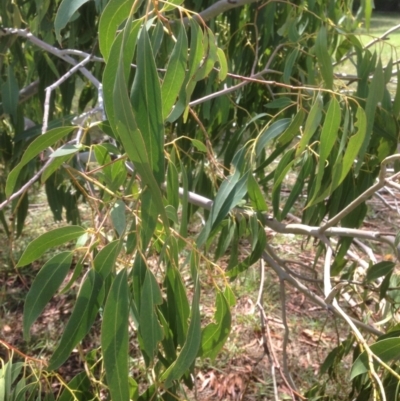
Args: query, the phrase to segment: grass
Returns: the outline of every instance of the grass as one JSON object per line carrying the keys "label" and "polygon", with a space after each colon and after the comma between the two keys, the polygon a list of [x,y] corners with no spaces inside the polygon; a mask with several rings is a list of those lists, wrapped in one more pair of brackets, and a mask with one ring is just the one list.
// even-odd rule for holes
{"label": "grass", "polygon": [[[382,36],[387,31],[400,23],[399,15],[395,13],[387,13],[375,12],[371,21],[369,31],[365,28],[360,28],[358,32],[360,40],[363,45],[367,44],[375,38]],[[391,57],[396,61],[400,56],[400,29],[390,34],[386,39],[379,42],[370,48],[372,52],[376,51],[382,58],[384,64],[385,66]]]}
{"label": "grass", "polygon": [[[355,33],[360,41],[362,45],[366,45],[375,39],[380,37],[387,31],[400,23],[399,13],[392,13],[374,12],[371,20],[369,30],[366,29],[365,25],[361,26]],[[387,65],[392,58],[393,62],[400,59],[400,29],[393,32],[386,38],[377,42],[369,48],[369,49],[373,55],[375,51],[382,61],[383,68]],[[351,60],[347,60],[343,63],[340,63],[336,68],[338,72],[350,75],[356,74],[356,70],[354,65]],[[392,87],[389,83],[389,90],[392,91]]]}

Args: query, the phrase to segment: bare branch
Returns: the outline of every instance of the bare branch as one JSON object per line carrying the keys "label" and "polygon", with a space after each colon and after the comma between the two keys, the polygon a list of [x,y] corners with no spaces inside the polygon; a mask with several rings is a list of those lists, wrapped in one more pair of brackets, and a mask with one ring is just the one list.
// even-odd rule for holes
{"label": "bare branch", "polygon": [[[16,35],[25,38],[37,46],[67,62],[72,65],[77,65],[78,63],[75,59],[66,54],[61,50],[41,40],[32,34],[29,30],[25,29],[3,28],[0,33],[0,37],[8,35]],[[99,87],[100,83],[98,79],[89,71],[83,67],[78,68],[84,76],[97,88]]]}

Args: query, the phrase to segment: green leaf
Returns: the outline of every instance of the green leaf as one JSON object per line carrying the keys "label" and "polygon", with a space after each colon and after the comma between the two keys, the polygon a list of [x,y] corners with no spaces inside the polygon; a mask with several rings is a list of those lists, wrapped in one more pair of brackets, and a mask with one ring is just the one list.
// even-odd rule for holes
{"label": "green leaf", "polygon": [[313,200],[320,194],[320,190],[321,184],[325,169],[328,158],[334,145],[337,140],[337,135],[341,120],[340,106],[336,98],[332,98],[329,105],[322,130],[320,140],[320,151],[319,158],[316,181],[314,189],[314,193],[311,200],[307,206],[309,207],[313,204]]}
{"label": "green leaf", "polygon": [[85,233],[85,229],[79,226],[67,226],[65,227],[57,228],[41,235],[30,243],[28,245],[20,259],[16,267],[21,267],[26,265],[41,257],[48,249],[61,245],[72,240],[76,239]]}
{"label": "green leaf", "polygon": [[283,82],[287,84],[290,84],[290,79],[292,75],[292,70],[299,53],[299,49],[295,48],[288,56],[286,56],[285,62],[285,66],[283,74]]}
{"label": "green leaf", "polygon": [[8,114],[12,117],[14,124],[17,124],[17,112],[19,96],[19,89],[13,69],[11,65],[8,65],[7,70],[7,79],[4,83],[1,88],[1,95],[3,110],[4,113]]}
{"label": "green leaf", "polygon": [[331,57],[328,51],[327,30],[325,26],[321,26],[319,29],[318,34],[316,39],[315,48],[317,58],[321,73],[322,76],[328,89],[333,89],[333,80],[334,78],[333,73],[333,69]]}
{"label": "green leaf", "polygon": [[[364,111],[361,107],[358,107],[356,115],[357,122],[354,124],[357,129],[357,131],[349,140],[345,153],[343,157],[343,164],[341,170],[340,177],[336,185],[331,189],[334,190],[342,182],[347,175],[353,165],[356,158],[360,151],[360,149],[363,144],[364,143],[367,129],[367,122],[366,115]],[[335,171],[334,174],[335,177]]]}
{"label": "green leaf", "polygon": [[[204,53],[202,63],[200,67],[197,71],[194,78],[195,81],[199,81],[206,78],[209,74],[218,60],[218,56],[216,42],[215,37],[213,32],[210,28],[206,26],[206,31],[203,37],[203,45]],[[190,89],[187,93],[189,95],[191,91]]]}
{"label": "green leaf", "polygon": [[[150,242],[155,230],[157,226],[158,215],[157,206],[150,190],[147,188],[141,193],[141,210],[142,214],[141,218],[146,223],[142,225],[140,234],[141,238],[141,245],[145,250]],[[165,214],[167,212],[164,210]]]}
{"label": "green leaf", "polygon": [[[375,343],[370,346],[371,351],[384,362],[386,363],[400,358],[400,338],[389,338]],[[366,351],[361,353],[353,364],[350,375],[350,381],[356,377],[361,374],[368,372],[369,369],[368,356]],[[378,366],[377,362],[374,362],[374,365]]]}
{"label": "green leaf", "polygon": [[167,184],[166,188],[168,204],[172,206],[177,210],[179,206],[179,180],[178,171],[175,164],[175,149],[173,149],[170,156],[170,160],[168,164],[167,177]]}
{"label": "green leaf", "polygon": [[[396,118],[398,118],[400,113],[400,85],[397,85],[396,88],[396,92],[394,97],[393,106],[393,113]],[[400,82],[400,69],[397,73],[397,82]]]}
{"label": "green leaf", "polygon": [[375,121],[375,115],[378,104],[382,101],[385,87],[384,76],[381,60],[379,60],[376,68],[370,85],[368,91],[368,95],[365,107],[366,127],[365,137],[363,139],[362,145],[360,148],[358,157],[357,170],[358,171],[364,161],[364,157],[371,139],[372,134]]}
{"label": "green leaf", "polygon": [[323,106],[321,97],[318,95],[315,100],[312,106],[306,121],[305,128],[299,143],[297,147],[296,153],[296,157],[301,154],[309,143],[311,139],[319,125],[322,117],[322,108]]}
{"label": "green leaf", "polygon": [[159,184],[163,183],[165,179],[164,164],[164,134],[163,113],[161,99],[161,90],[157,71],[152,49],[147,30],[142,28],[139,36],[137,52],[137,67],[131,93],[131,98],[134,114],[138,129],[143,135],[143,139],[152,171],[156,180]]}
{"label": "green leaf", "polygon": [[158,320],[155,307],[162,303],[162,296],[157,282],[152,272],[147,268],[142,290],[140,307],[139,328],[143,343],[144,349],[148,357],[153,360],[155,351],[157,350],[158,344],[163,338],[163,330]]}
{"label": "green leaf", "polygon": [[110,214],[112,223],[113,223],[114,228],[120,237],[123,234],[126,228],[126,220],[125,203],[121,200],[117,200],[113,206]]}
{"label": "green leaf", "polygon": [[176,342],[182,346],[186,339],[188,324],[188,319],[190,312],[190,306],[186,295],[185,288],[178,270],[172,266],[169,265],[166,276],[167,297],[168,309],[168,318],[169,324],[176,338]]}
{"label": "green leaf", "polygon": [[[152,194],[152,198],[163,221],[164,227],[168,232],[169,227],[168,218],[165,212],[160,188],[153,174],[153,170],[150,164],[149,157],[146,148],[145,142],[141,133],[137,126],[136,120],[132,110],[127,92],[123,66],[125,42],[129,35],[125,32],[120,51],[120,62],[118,68],[113,96],[115,108],[115,120],[110,122],[113,129],[118,135],[130,160],[134,163],[135,169],[141,177],[143,184],[147,184]],[[158,171],[159,177],[161,177],[160,171]],[[131,29],[128,24],[128,31]]]}
{"label": "green leaf", "polygon": [[264,106],[268,109],[277,109],[281,110],[285,108],[295,104],[289,97],[284,97],[280,96],[282,97],[277,98],[269,103],[268,103]]}
{"label": "green leaf", "polygon": [[132,0],[110,0],[107,4],[100,18],[99,27],[99,44],[100,50],[107,63],[108,63],[112,45],[114,41],[117,29],[121,24],[130,14],[132,6]]}
{"label": "green leaf", "polygon": [[305,115],[305,113],[303,109],[301,109],[292,120],[290,124],[283,134],[279,137],[277,146],[283,146],[290,142],[297,135],[298,135],[301,125],[302,126]]}
{"label": "green leaf", "polygon": [[310,176],[315,168],[314,158],[306,153],[303,159],[304,161],[295,183],[291,189],[289,196],[281,213],[281,218],[284,219],[287,215],[294,204],[298,199],[298,197],[302,195],[305,184],[305,182]]}
{"label": "green leaf", "polygon": [[382,261],[371,266],[367,269],[366,276],[366,280],[369,282],[386,275],[392,272],[395,266],[395,263],[390,261]]}
{"label": "green leaf", "polygon": [[128,282],[126,270],[124,268],[116,277],[113,282],[108,295],[105,306],[101,331],[101,344],[108,387],[113,400],[129,401],[129,368],[128,364],[129,346],[129,334],[128,330],[129,320],[129,309]]}
{"label": "green leaf", "polygon": [[223,181],[217,194],[214,202],[213,202],[209,218],[203,229],[200,233],[197,240],[197,245],[199,247],[205,243],[210,233],[243,198],[247,191],[247,183],[248,175],[246,174],[240,178],[240,174],[237,169],[234,174]]}
{"label": "green leaf", "polygon": [[67,251],[58,254],[49,260],[40,270],[36,276],[26,297],[24,305],[23,320],[24,339],[29,339],[29,331],[32,324],[40,315],[47,304],[56,292],[68,273],[70,267],[72,262],[73,252]]}
{"label": "green leaf", "polygon": [[178,96],[186,75],[188,55],[188,42],[185,28],[182,23],[180,26],[178,37],[170,58],[162,85],[162,100],[163,118],[165,119],[169,115]]}
{"label": "green leaf", "polygon": [[189,22],[191,30],[190,33],[191,38],[190,45],[189,60],[188,64],[189,64],[188,70],[184,84],[181,89],[178,100],[169,116],[168,117],[167,122],[174,122],[179,117],[180,117],[186,108],[194,88],[192,83],[196,72],[200,66],[203,58],[203,32],[195,18],[191,18]]}
{"label": "green leaf", "polygon": [[60,127],[47,132],[37,138],[29,145],[21,159],[19,163],[10,173],[7,178],[6,187],[5,189],[6,197],[9,197],[14,189],[18,176],[23,167],[30,161],[43,151],[49,147],[53,145],[59,140],[64,137],[77,127]]}
{"label": "green leaf", "polygon": [[67,163],[73,156],[71,155],[67,155],[65,156],[56,158],[50,163],[44,171],[41,176],[41,183],[45,183],[48,179],[63,163]]}
{"label": "green leaf", "polygon": [[248,194],[250,198],[252,206],[256,211],[267,211],[268,207],[265,200],[265,196],[262,192],[257,182],[252,174],[248,174],[248,179],[247,186]]}
{"label": "green leaf", "polygon": [[215,323],[210,323],[203,329],[202,333],[201,348],[200,355],[204,358],[208,357],[214,360],[229,336],[231,324],[231,314],[229,305],[222,292],[218,292],[216,298],[216,311],[214,317]]}
{"label": "green leaf", "polygon": [[76,11],[84,4],[90,0],[62,0],[62,1],[57,11],[54,24],[57,41],[61,44],[62,43],[60,32],[67,24]]}
{"label": "green leaf", "polygon": [[197,357],[201,342],[201,335],[200,312],[199,308],[200,286],[198,278],[196,276],[195,283],[195,289],[192,301],[191,318],[186,340],[177,359],[164,373],[161,378],[161,380],[165,380],[164,388],[168,388],[172,385],[172,381],[180,379],[185,372],[190,368]]}
{"label": "green leaf", "polygon": [[271,141],[283,133],[288,126],[291,122],[291,118],[285,118],[275,122],[262,131],[257,141],[256,150],[256,156],[259,157],[262,151],[269,143]]}
{"label": "green leaf", "polygon": [[104,298],[104,289],[102,277],[95,270],[90,270],[80,289],[74,308],[62,335],[60,342],[51,358],[49,362],[48,371],[55,370],[65,362],[74,348],[85,336],[89,331],[93,324]]}
{"label": "green leaf", "polygon": [[[137,20],[131,24],[129,34],[125,30],[116,37],[110,50],[110,56],[106,65],[103,76],[104,105],[106,110],[108,119],[113,132],[117,134],[114,129],[116,123],[114,97],[114,93],[117,74],[119,68],[122,68],[123,73],[123,77],[129,77],[133,55],[135,51],[138,34],[141,27],[141,20]],[[123,52],[121,53],[122,42],[124,42]]]}
{"label": "green leaf", "polygon": [[71,155],[77,153],[81,148],[82,150],[82,145],[80,144],[67,144],[59,148],[51,154],[50,155],[49,157],[52,158],[62,157],[67,155]]}
{"label": "green leaf", "polygon": [[57,401],[82,401],[90,399],[94,396],[90,393],[91,385],[90,381],[85,371],[83,371],[75,376],[73,379],[68,382],[68,384],[61,394]]}
{"label": "green leaf", "polygon": [[121,247],[121,244],[119,240],[115,240],[106,245],[96,256],[93,263],[95,271],[101,275],[104,281],[113,270],[115,266],[116,260]]}
{"label": "green leaf", "polygon": [[195,139],[191,139],[192,144],[196,147],[196,149],[200,151],[200,152],[207,153],[207,148],[204,143],[200,141]]}
{"label": "green leaf", "polygon": [[221,48],[217,48],[218,61],[220,65],[218,76],[220,81],[224,81],[227,76],[228,72],[228,65],[225,53],[224,52]]}

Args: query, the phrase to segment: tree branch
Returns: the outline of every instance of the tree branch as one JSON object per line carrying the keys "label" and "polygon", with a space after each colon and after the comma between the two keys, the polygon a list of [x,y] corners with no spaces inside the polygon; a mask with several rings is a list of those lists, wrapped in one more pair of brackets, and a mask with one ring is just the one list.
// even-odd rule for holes
{"label": "tree branch", "polygon": [[[10,35],[16,35],[24,38],[28,40],[37,46],[50,53],[56,56],[74,66],[79,63],[73,58],[66,54],[61,50],[41,40],[32,34],[29,30],[25,29],[2,28],[0,32],[0,37]],[[99,88],[100,84],[99,80],[89,71],[83,67],[78,68],[84,76],[97,88]]]}

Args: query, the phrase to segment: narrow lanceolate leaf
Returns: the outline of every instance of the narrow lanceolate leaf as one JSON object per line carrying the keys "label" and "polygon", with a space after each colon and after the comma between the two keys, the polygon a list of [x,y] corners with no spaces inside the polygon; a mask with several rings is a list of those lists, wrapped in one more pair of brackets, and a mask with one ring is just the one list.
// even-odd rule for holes
{"label": "narrow lanceolate leaf", "polygon": [[19,174],[21,170],[25,165],[39,154],[50,146],[54,145],[57,141],[61,139],[67,135],[77,127],[60,127],[47,132],[37,138],[29,145],[21,159],[19,163],[9,174],[7,179],[5,192],[7,197],[11,195],[13,191]]}
{"label": "narrow lanceolate leaf", "polygon": [[60,33],[62,29],[66,26],[75,12],[84,4],[90,0],[63,0],[60,5],[57,12],[55,20],[55,31],[57,40],[61,45],[61,37]]}
{"label": "narrow lanceolate leaf", "polygon": [[240,174],[237,169],[234,174],[223,181],[214,201],[211,210],[209,218],[203,229],[200,233],[197,240],[197,244],[199,247],[205,243],[210,233],[228,214],[243,198],[247,191],[247,174],[240,178]]}
{"label": "narrow lanceolate leaf", "polygon": [[[120,54],[119,55],[120,61],[116,75],[114,90],[113,94],[115,117],[114,121],[110,123],[114,132],[118,135],[130,160],[134,163],[135,169],[142,179],[143,184],[147,185],[152,194],[154,203],[155,203],[163,221],[165,229],[168,230],[169,225],[167,216],[164,207],[160,187],[154,176],[152,167],[150,164],[149,157],[143,136],[137,125],[127,92],[123,61],[124,61],[124,48],[129,35],[125,33],[130,31],[129,24],[124,33],[124,39],[121,44]],[[160,171],[157,172],[161,176]]]}
{"label": "narrow lanceolate leaf", "polygon": [[129,335],[128,331],[129,319],[129,306],[127,274],[125,268],[116,277],[110,289],[105,306],[101,331],[101,339],[102,351],[106,373],[107,383],[113,400],[129,401],[129,386],[128,345]]}
{"label": "narrow lanceolate leaf", "polygon": [[328,110],[325,119],[321,134],[320,141],[320,150],[318,168],[315,187],[314,194],[308,206],[312,206],[313,200],[321,193],[319,193],[326,163],[327,160],[334,145],[337,140],[337,135],[341,120],[340,106],[338,102],[334,97],[330,102]]}
{"label": "narrow lanceolate leaf", "polygon": [[323,106],[321,97],[317,96],[307,118],[304,130],[296,151],[296,157],[302,153],[308,144],[314,134],[320,123],[322,116],[322,108]]}
{"label": "narrow lanceolate leaf", "polygon": [[322,77],[323,78],[328,89],[333,89],[333,69],[331,57],[328,51],[327,30],[325,26],[322,26],[319,31],[317,37],[315,47],[316,54]]}
{"label": "narrow lanceolate leaf", "polygon": [[141,295],[140,312],[140,319],[139,326],[145,351],[151,361],[153,359],[159,343],[163,338],[163,331],[158,319],[156,312],[156,305],[162,304],[162,298],[158,284],[152,272],[147,269]]}
{"label": "narrow lanceolate leaf", "polygon": [[365,137],[363,139],[362,145],[359,151],[358,159],[357,170],[358,171],[362,163],[370,141],[373,129],[375,118],[376,109],[378,105],[382,100],[384,93],[385,84],[384,79],[384,75],[381,61],[379,60],[368,91],[368,95],[365,107],[366,123],[367,121]]}
{"label": "narrow lanceolate leaf", "polygon": [[64,280],[69,270],[72,261],[73,253],[69,251],[58,254],[50,259],[41,269],[35,278],[25,300],[23,318],[24,339],[29,339],[29,331],[32,324],[38,317]]}
{"label": "narrow lanceolate leaf", "polygon": [[[109,122],[111,127],[115,127],[115,108],[113,96],[118,69],[122,66],[124,74],[124,77],[128,77],[134,52],[135,52],[138,33],[141,26],[141,19],[131,24],[129,33],[125,30],[116,37],[110,50],[110,55],[103,74],[103,82],[104,104]],[[121,55],[121,47],[124,40],[124,50]]]}
{"label": "narrow lanceolate leaf", "polygon": [[30,263],[39,258],[49,249],[63,244],[78,238],[85,233],[85,229],[79,226],[67,226],[52,230],[40,236],[34,240],[28,245],[20,259],[16,267],[24,266]]}
{"label": "narrow lanceolate leaf", "polygon": [[126,220],[125,203],[121,200],[117,200],[115,204],[113,206],[110,213],[112,222],[114,227],[114,228],[120,237],[124,232],[126,227]]}
{"label": "narrow lanceolate leaf", "polygon": [[256,148],[256,156],[259,157],[262,151],[269,143],[271,141],[283,133],[289,126],[291,122],[291,118],[285,118],[280,120],[276,121],[264,129],[260,135],[257,141]]}
{"label": "narrow lanceolate leaf", "polygon": [[12,66],[8,64],[7,71],[7,78],[6,82],[2,85],[1,90],[2,104],[4,113],[9,114],[13,119],[15,125],[17,121],[17,111],[19,95],[19,89],[17,81]]}
{"label": "narrow lanceolate leaf", "polygon": [[185,27],[181,24],[178,37],[170,58],[162,85],[162,100],[163,118],[165,119],[169,115],[178,96],[183,83],[185,79],[188,55],[188,42]]}
{"label": "narrow lanceolate leaf", "polygon": [[198,278],[195,279],[195,290],[192,302],[191,319],[187,335],[186,341],[176,361],[166,370],[160,380],[165,380],[165,389],[171,386],[173,381],[181,378],[190,368],[198,355],[201,342],[201,333],[200,312],[199,308],[200,286]]}
{"label": "narrow lanceolate leaf", "polygon": [[[389,338],[379,341],[375,343],[370,346],[371,351],[377,356],[384,362],[386,363],[390,361],[398,359],[400,356],[400,338]],[[358,357],[354,363],[351,370],[350,379],[351,380],[355,377],[361,374],[368,372],[370,368],[369,367],[368,356],[366,351],[363,351]],[[375,362],[375,367],[379,365]]]}
{"label": "narrow lanceolate leaf", "polygon": [[142,134],[151,168],[156,181],[160,184],[164,182],[164,130],[160,83],[147,30],[142,28],[138,42],[137,57],[137,69],[131,93],[131,99],[135,117],[138,128]]}
{"label": "narrow lanceolate leaf", "polygon": [[231,315],[229,305],[222,292],[218,292],[216,299],[216,311],[214,317],[215,323],[211,323],[204,328],[202,334],[201,349],[200,353],[203,358],[208,357],[214,360],[218,353],[220,351],[228,337],[230,332],[231,322]]}
{"label": "narrow lanceolate leaf", "polygon": [[177,268],[170,266],[167,271],[166,281],[168,309],[168,320],[178,344],[183,345],[186,339],[188,324],[188,319],[190,312],[190,308],[185,289],[181,276]]}
{"label": "narrow lanceolate leaf", "polygon": [[104,247],[96,256],[94,260],[94,268],[102,277],[104,281],[112,271],[115,265],[116,260],[120,249],[120,245],[121,245],[119,240],[115,240]]}
{"label": "narrow lanceolate leaf", "polygon": [[66,326],[59,344],[49,362],[48,370],[56,370],[67,359],[74,348],[85,336],[89,331],[93,324],[99,309],[103,301],[105,292],[101,276],[95,270],[90,270],[79,292],[74,308]]}
{"label": "narrow lanceolate leaf", "polygon": [[132,0],[110,0],[107,4],[100,18],[99,27],[99,44],[100,50],[106,62],[108,62],[112,45],[116,36],[116,32],[121,23],[128,17],[132,7]]}
{"label": "narrow lanceolate leaf", "polygon": [[[352,136],[349,140],[345,153],[343,157],[343,162],[341,170],[340,177],[335,187],[337,187],[344,179],[347,175],[353,165],[356,158],[360,151],[360,149],[364,143],[367,130],[367,118],[364,110],[359,106],[356,115],[357,122],[354,124],[357,129],[356,134]],[[336,181],[335,170],[333,173],[334,177],[334,181]]]}
{"label": "narrow lanceolate leaf", "polygon": [[366,273],[366,281],[370,282],[371,281],[375,280],[378,278],[385,276],[393,271],[394,267],[395,267],[395,263],[390,261],[383,261],[369,267]]}
{"label": "narrow lanceolate leaf", "polygon": [[262,192],[256,180],[252,174],[248,174],[248,179],[247,188],[249,197],[252,205],[255,210],[260,211],[267,211],[268,207],[265,200],[265,196]]}

